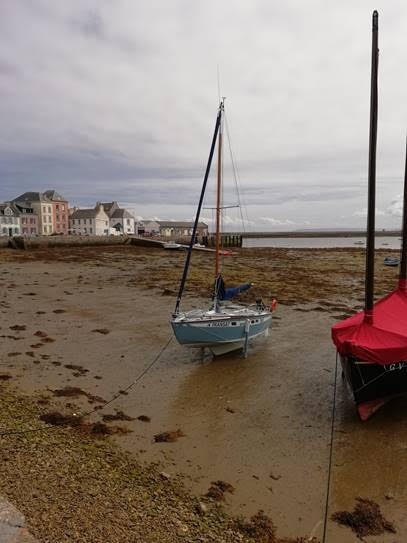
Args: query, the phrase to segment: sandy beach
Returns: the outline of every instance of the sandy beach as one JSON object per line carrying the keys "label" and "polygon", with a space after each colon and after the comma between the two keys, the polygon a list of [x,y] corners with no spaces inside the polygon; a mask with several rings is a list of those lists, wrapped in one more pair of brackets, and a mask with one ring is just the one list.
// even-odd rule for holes
{"label": "sandy beach", "polygon": [[[329,335],[332,324],[362,307],[364,294],[364,251],[360,249],[242,249],[224,260],[226,283],[254,282],[254,287],[242,296],[242,300],[279,300],[271,335],[254,343],[246,360],[239,351],[216,359],[179,346],[171,336],[169,324],[185,254],[132,246],[49,249],[28,251],[0,250],[1,374],[6,376],[0,382],[1,428],[48,428],[34,433],[2,436],[0,493],[21,509],[34,536],[41,542],[104,541],[284,541],[276,537],[321,541],[324,532],[335,376],[335,351]],[[338,369],[326,541],[349,543],[360,541],[355,533],[330,518],[336,511],[352,511],[359,496],[377,503],[384,517],[395,526],[396,534],[387,531],[368,541],[402,543],[406,533],[407,466],[404,461],[407,437],[406,398],[401,398],[385,406],[367,424],[359,421]],[[184,309],[206,302],[212,283],[212,254],[195,252],[185,295]],[[397,269],[383,266],[383,258],[392,251],[376,251],[376,296],[385,294],[397,285]],[[74,428],[48,425],[39,418],[51,413],[71,415],[94,411]],[[248,519],[261,510],[273,521],[277,537],[269,526],[258,532],[234,520],[238,514]],[[216,480],[232,485],[221,489],[221,502],[205,495]],[[155,435],[179,431],[173,442],[156,442]],[[167,344],[159,359],[140,381],[131,385]],[[136,472],[137,486],[123,474]],[[78,514],[74,496],[86,511]],[[115,401],[98,410],[111,397]]]}

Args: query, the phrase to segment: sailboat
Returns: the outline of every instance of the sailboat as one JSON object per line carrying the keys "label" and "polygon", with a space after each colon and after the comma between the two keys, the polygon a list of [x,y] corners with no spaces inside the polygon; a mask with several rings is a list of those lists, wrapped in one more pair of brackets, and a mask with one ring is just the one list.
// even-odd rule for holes
{"label": "sailboat", "polygon": [[[177,341],[183,345],[203,348],[207,347],[216,355],[224,354],[237,349],[243,348],[245,357],[247,356],[249,341],[262,335],[267,335],[272,322],[272,307],[265,306],[260,299],[254,305],[246,305],[232,302],[233,297],[249,288],[252,284],[246,284],[232,288],[226,288],[220,269],[221,243],[222,184],[222,151],[224,108],[224,99],[222,99],[218,109],[213,137],[191,238],[188,249],[175,307],[171,320],[171,324]],[[215,151],[216,143],[218,144],[216,218],[216,233],[214,277],[214,289],[212,299],[207,308],[197,309],[186,312],[180,311],[180,305],[189,269],[191,256],[196,237],[197,228],[213,157]]]}
{"label": "sailboat", "polygon": [[407,207],[407,140],[404,180],[403,232],[399,281],[398,288],[374,304],[374,264],[375,218],[376,153],[377,131],[377,78],[378,56],[378,14],[375,10],[373,14],[372,67],[369,158],[369,176],[366,266],[365,293],[365,306],[364,310],[334,325],[332,329],[332,338],[338,352],[344,375],[356,405],[360,418],[366,420],[383,405],[395,396],[407,393]]}

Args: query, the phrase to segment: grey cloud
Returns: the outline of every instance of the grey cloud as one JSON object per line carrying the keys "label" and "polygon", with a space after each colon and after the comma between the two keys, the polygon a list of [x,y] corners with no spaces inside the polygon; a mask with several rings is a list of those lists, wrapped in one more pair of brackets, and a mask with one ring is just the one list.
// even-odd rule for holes
{"label": "grey cloud", "polygon": [[[0,201],[23,191],[54,187],[79,204],[107,198],[133,202],[139,216],[167,213],[180,218],[193,216],[207,159],[217,105],[216,65],[220,65],[222,94],[227,94],[226,107],[240,174],[243,200],[256,208],[256,216],[329,226],[336,219],[338,207],[349,216],[349,224],[362,219],[352,215],[366,205],[367,150],[368,134],[371,6],[368,0],[330,4],[322,1],[285,3],[264,0],[236,1],[233,7],[210,0],[204,3],[159,0],[152,3],[128,1],[84,0],[79,3],[40,0],[5,3],[0,21]],[[407,5],[400,0],[390,3],[378,0],[381,34],[379,139],[378,171],[378,207],[386,210],[401,189],[405,127],[407,123],[407,72],[399,68],[406,64],[405,32],[407,25]],[[232,204],[235,198],[227,187],[225,196]],[[208,190],[208,203],[213,199],[213,188]]]}

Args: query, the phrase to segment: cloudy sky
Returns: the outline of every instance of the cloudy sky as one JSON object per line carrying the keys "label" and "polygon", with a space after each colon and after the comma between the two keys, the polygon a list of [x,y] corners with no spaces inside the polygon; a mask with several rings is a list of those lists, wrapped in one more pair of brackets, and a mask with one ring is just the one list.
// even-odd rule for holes
{"label": "cloudy sky", "polygon": [[[27,190],[58,189],[75,205],[89,206],[98,201],[116,200],[132,209],[137,216],[179,220],[193,218],[209,150],[218,102],[218,79],[226,104],[231,141],[250,227],[265,230],[331,227],[364,227],[366,206],[372,9],[380,10],[379,114],[377,200],[377,226],[390,228],[400,224],[407,114],[407,2],[403,0],[341,0],[286,0],[236,0],[232,1],[150,0],[1,0],[0,7],[0,200],[8,200]],[[225,151],[225,202],[232,206],[238,200],[229,188],[234,185]],[[239,228],[236,209],[229,217],[230,228]],[[208,192],[206,207],[213,205],[212,190]],[[202,214],[209,220],[213,211],[206,209]]]}

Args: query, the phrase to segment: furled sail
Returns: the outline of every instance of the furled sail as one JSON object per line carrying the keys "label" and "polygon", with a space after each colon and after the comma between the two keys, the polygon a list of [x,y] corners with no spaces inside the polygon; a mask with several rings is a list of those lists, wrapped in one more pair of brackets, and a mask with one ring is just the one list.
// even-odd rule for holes
{"label": "furled sail", "polygon": [[232,287],[226,288],[224,281],[220,274],[216,277],[215,284],[215,295],[218,300],[227,300],[231,299],[240,293],[245,291],[249,289],[252,285],[251,283],[246,283],[241,285],[237,287]]}

